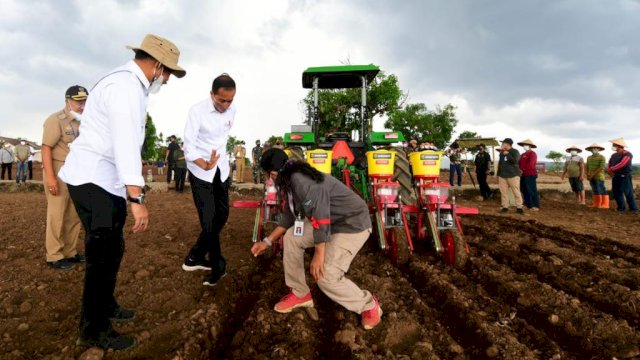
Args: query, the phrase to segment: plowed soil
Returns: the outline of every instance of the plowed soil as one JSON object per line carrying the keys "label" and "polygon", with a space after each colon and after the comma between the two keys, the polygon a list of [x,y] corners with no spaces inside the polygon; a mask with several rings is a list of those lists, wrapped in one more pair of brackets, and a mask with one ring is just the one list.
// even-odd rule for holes
{"label": "plowed soil", "polygon": [[[285,292],[281,253],[255,259],[250,253],[254,211],[234,208],[222,236],[222,248],[228,262],[228,275],[214,289],[201,286],[204,273],[186,273],[179,266],[198,233],[197,217],[190,194],[152,193],[150,197],[151,229],[143,234],[126,234],[126,249],[116,292],[121,305],[138,310],[135,320],[116,329],[137,336],[140,345],[128,351],[105,353],[107,359],[274,359],[390,359],[594,359],[631,358],[640,356],[640,234],[640,216],[574,205],[570,196],[552,192],[543,193],[541,212],[501,214],[497,200],[479,202],[471,191],[457,193],[458,205],[479,207],[482,214],[461,219],[472,257],[466,268],[458,270],[445,266],[426,244],[418,244],[408,265],[397,267],[379,250],[373,237],[354,259],[348,278],[377,295],[384,310],[383,322],[371,332],[361,329],[359,316],[332,302],[312,284],[315,311],[296,310],[289,314],[274,313],[273,306]],[[45,195],[35,192],[0,193],[3,207],[0,230],[0,359],[77,359],[86,349],[75,346],[84,266],[65,272],[47,268],[44,261]],[[252,199],[260,195],[255,192],[234,193],[231,199]]]}

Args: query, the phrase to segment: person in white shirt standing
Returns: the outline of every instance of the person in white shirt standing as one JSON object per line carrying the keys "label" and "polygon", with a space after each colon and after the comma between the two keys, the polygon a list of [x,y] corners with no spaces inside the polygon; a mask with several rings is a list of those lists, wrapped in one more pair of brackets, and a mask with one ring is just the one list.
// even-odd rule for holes
{"label": "person in white shirt standing", "polygon": [[132,229],[134,233],[145,231],[150,224],[143,189],[145,183],[142,174],[141,149],[144,142],[146,109],[149,94],[156,93],[168,80],[171,74],[179,78],[185,76],[185,70],[178,66],[179,50],[171,41],[149,33],[138,47],[127,47],[135,52],[134,59],[109,73],[96,84],[87,100],[78,137],[75,141],[58,176],[68,185],[68,189],[86,233],[85,242],[86,266],[78,345],[120,350],[136,345],[132,337],[117,333],[110,322],[124,322],[134,318],[134,311],[120,307],[113,296],[117,277],[124,250],[123,229],[127,214],[127,199],[131,205],[130,209],[135,221]]}
{"label": "person in white shirt standing", "polygon": [[190,109],[184,133],[184,150],[194,202],[197,210],[202,230],[195,244],[188,253],[182,266],[185,271],[210,270],[209,276],[204,280],[203,285],[215,286],[220,278],[226,275],[226,263],[221,253],[219,234],[225,225],[229,215],[228,192],[231,182],[229,160],[226,147],[229,132],[233,124],[236,110],[232,104],[236,91],[235,81],[227,74],[222,74],[213,80],[210,97],[196,104]]}

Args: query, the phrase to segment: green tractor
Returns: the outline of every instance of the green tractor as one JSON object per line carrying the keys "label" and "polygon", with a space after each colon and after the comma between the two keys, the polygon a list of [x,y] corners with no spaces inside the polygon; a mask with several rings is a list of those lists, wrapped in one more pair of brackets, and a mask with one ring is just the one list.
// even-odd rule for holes
{"label": "green tractor", "polygon": [[[468,255],[468,248],[462,236],[462,230],[456,214],[477,213],[477,209],[466,209],[455,206],[455,196],[452,204],[446,203],[448,199],[448,184],[438,183],[439,165],[443,153],[429,150],[412,153],[411,167],[404,150],[392,146],[405,140],[400,132],[370,132],[366,118],[367,87],[381,70],[376,65],[346,65],[344,66],[312,67],[304,71],[302,78],[303,88],[313,89],[313,107],[310,112],[310,125],[294,125],[291,132],[284,134],[285,150],[290,158],[305,160],[316,169],[339,179],[364,199],[371,210],[379,247],[387,252],[393,261],[400,264],[407,261],[413,249],[412,239],[431,241],[436,251],[450,264],[459,268],[465,265]],[[341,89],[346,88],[361,88],[360,129],[351,133],[338,131],[326,134],[319,134],[319,108],[318,93],[320,89]],[[275,188],[265,187],[265,197],[259,201],[236,201],[233,207],[244,207],[257,208],[253,240],[258,242],[266,231],[265,227],[272,226],[277,221],[281,207],[275,193]],[[273,251],[282,246],[280,238]]]}

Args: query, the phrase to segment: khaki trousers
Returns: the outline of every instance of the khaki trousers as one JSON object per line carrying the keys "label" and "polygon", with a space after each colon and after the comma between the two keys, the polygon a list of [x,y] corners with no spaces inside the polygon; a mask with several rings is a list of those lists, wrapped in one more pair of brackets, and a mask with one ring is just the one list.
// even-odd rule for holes
{"label": "khaki trousers", "polygon": [[238,158],[235,160],[236,164],[236,181],[239,182],[243,182],[244,169],[245,165],[245,159],[243,158]]}
{"label": "khaki trousers", "polygon": [[[46,241],[45,240],[46,254],[46,261],[52,262],[75,256],[78,253],[76,249],[81,228],[81,223],[72,200],[70,197],[67,186],[63,181],[58,178],[58,194],[54,196],[49,191],[46,185],[44,187],[47,200]],[[54,172],[58,172],[63,163],[54,160]]]}
{"label": "khaki trousers", "polygon": [[504,208],[509,208],[509,196],[508,191],[511,190],[515,200],[517,209],[521,209],[523,206],[523,200],[522,195],[520,189],[520,176],[514,176],[516,177],[506,178],[498,177],[498,183],[501,196],[501,206]]}
{"label": "khaki trousers", "polygon": [[[372,294],[366,290],[362,290],[354,283],[344,276],[348,270],[353,259],[370,235],[370,229],[362,232],[353,234],[343,233],[332,234],[325,247],[324,277],[318,281],[319,288],[332,300],[349,310],[360,314],[364,311],[372,309],[375,305]],[[309,221],[305,220],[303,236],[293,236],[293,227],[288,229],[284,237],[284,267],[286,284],[297,297],[304,297],[310,290],[306,282],[304,263],[304,249],[314,247],[313,228]]]}

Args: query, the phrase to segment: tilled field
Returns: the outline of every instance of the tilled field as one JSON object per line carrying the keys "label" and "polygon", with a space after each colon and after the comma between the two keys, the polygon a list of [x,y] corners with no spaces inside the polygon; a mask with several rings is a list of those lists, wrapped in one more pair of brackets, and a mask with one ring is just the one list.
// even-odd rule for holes
{"label": "tilled field", "polygon": [[[200,284],[202,274],[181,272],[179,266],[197,231],[196,215],[189,197],[172,194],[152,194],[152,210],[155,228],[142,236],[129,236],[127,252],[122,270],[117,294],[123,305],[138,309],[136,321],[119,329],[137,336],[141,344],[131,351],[106,353],[107,358],[158,358],[197,359],[220,358],[290,359],[387,358],[438,359],[607,359],[639,356],[640,248],[627,238],[624,243],[599,234],[556,227],[557,211],[567,211],[563,202],[547,201],[548,210],[522,217],[499,215],[481,203],[484,215],[463,218],[463,225],[471,250],[471,262],[460,272],[445,266],[423,245],[407,265],[398,268],[385,258],[371,239],[355,259],[347,277],[377,295],[385,312],[380,326],[369,332],[361,328],[358,315],[348,312],[324,296],[308,277],[316,304],[315,311],[297,310],[289,314],[276,314],[271,308],[286,291],[280,254],[254,259],[249,253],[253,211],[234,209],[223,238],[223,250],[229,262],[230,273],[215,289],[204,289]],[[0,358],[74,358],[86,350],[74,347],[82,271],[63,274],[41,267],[40,243],[20,242],[17,230],[9,232],[16,236],[2,237],[0,257],[23,271],[18,274],[3,267],[0,325],[3,343]],[[586,223],[598,221],[606,212],[607,220],[629,228],[627,235],[630,239],[640,224],[638,217],[576,207]],[[37,194],[10,194],[28,204]],[[34,307],[25,311],[25,301]]]}

